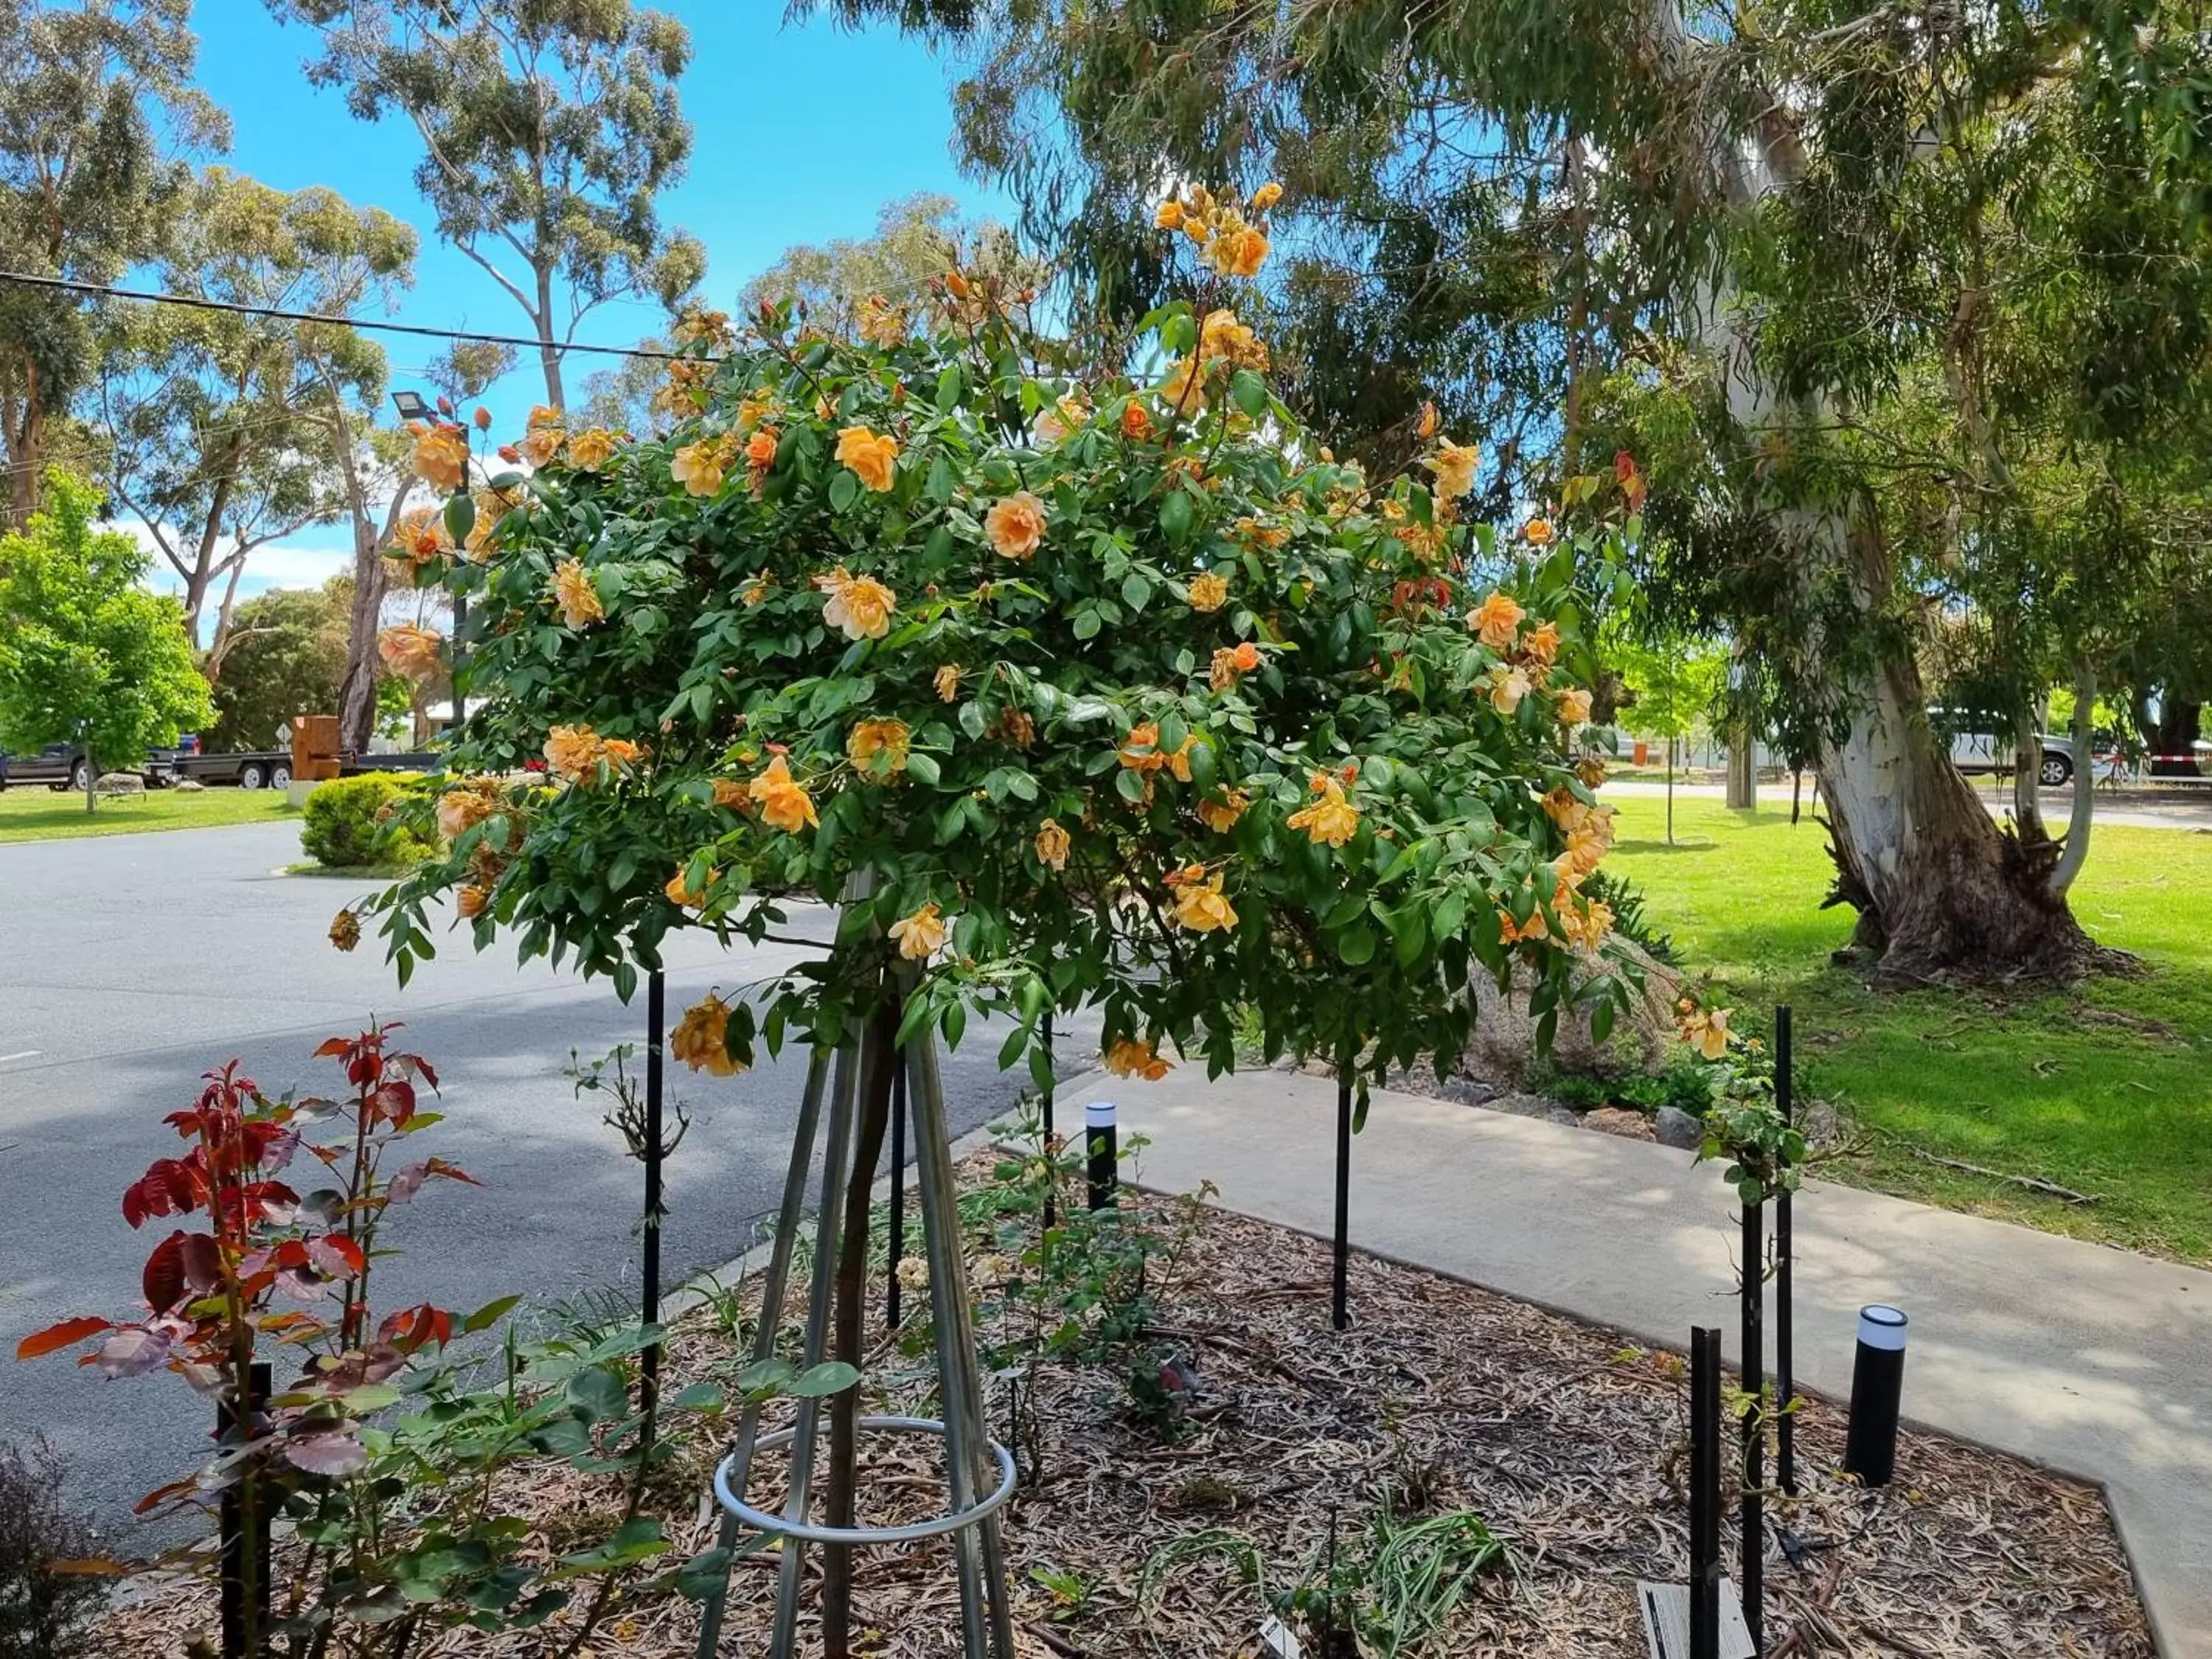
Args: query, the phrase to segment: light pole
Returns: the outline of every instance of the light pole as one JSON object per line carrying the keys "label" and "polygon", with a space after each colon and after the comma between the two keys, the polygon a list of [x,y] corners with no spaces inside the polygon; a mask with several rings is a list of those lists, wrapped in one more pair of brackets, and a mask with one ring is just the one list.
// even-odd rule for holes
{"label": "light pole", "polygon": [[[449,695],[449,714],[444,728],[449,734],[459,728],[462,719],[462,698],[460,682],[463,658],[461,641],[467,617],[465,595],[457,592],[453,596],[453,641]],[[404,390],[392,392],[392,400],[403,422],[436,422],[441,417],[416,392]]]}

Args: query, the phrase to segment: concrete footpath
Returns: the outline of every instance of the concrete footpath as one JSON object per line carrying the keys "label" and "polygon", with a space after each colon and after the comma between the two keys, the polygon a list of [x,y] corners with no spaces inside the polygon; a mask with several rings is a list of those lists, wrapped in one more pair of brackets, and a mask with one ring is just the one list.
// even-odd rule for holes
{"label": "concrete footpath", "polygon": [[[1794,1205],[1796,1357],[1800,1387],[1841,1400],[1848,1396],[1856,1309],[1869,1301],[1894,1301],[1911,1316],[1905,1407],[1916,1423],[2027,1458],[2106,1489],[2166,1659],[2212,1659],[2212,1273],[1829,1183],[1810,1183]],[[1378,1091],[1352,1152],[1350,1233],[1358,1248],[1453,1275],[1679,1351],[1694,1323],[1722,1326],[1735,1358],[1734,1260],[1738,1215],[1715,1170],[1670,1148],[1407,1095]],[[1139,1174],[1146,1187],[1183,1191],[1212,1179],[1224,1206],[1325,1237],[1332,1230],[1334,1085],[1329,1079],[1267,1071],[1208,1083],[1188,1064],[1157,1085],[1088,1075],[1060,1091],[1066,1121],[1095,1097],[1116,1101],[1123,1131],[1149,1136]]]}

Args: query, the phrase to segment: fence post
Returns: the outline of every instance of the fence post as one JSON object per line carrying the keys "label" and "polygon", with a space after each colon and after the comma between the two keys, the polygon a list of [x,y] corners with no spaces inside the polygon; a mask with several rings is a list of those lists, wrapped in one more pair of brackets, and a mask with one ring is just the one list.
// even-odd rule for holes
{"label": "fence post", "polygon": [[1719,1542],[1721,1430],[1720,1421],[1721,1334],[1717,1328],[1693,1328],[1691,1362],[1690,1580],[1690,1659],[1718,1659],[1720,1552]]}
{"label": "fence post", "polygon": [[[248,1473],[223,1490],[219,1511],[221,1560],[220,1614],[223,1659],[258,1659],[269,1632],[270,1547],[265,1504],[262,1502],[258,1475]],[[271,1389],[271,1367],[267,1362],[255,1362],[249,1366],[246,1399],[242,1407],[228,1400],[218,1402],[218,1440],[226,1442],[243,1422],[249,1425],[264,1407]]]}
{"label": "fence post", "polygon": [[[641,1322],[650,1326],[659,1322],[660,1308],[664,1056],[665,1016],[665,982],[664,971],[654,969],[648,973],[647,1018],[648,1025],[645,1081],[644,1211],[641,1260]],[[662,1345],[656,1338],[641,1355],[640,1408],[650,1416],[657,1402]]]}
{"label": "fence post", "polygon": [[1337,1069],[1338,1091],[1334,1183],[1334,1218],[1333,1243],[1332,1325],[1340,1333],[1348,1328],[1348,1232],[1349,1170],[1352,1128],[1352,1091],[1349,1060],[1340,1060]]}
{"label": "fence post", "polygon": [[[1797,1491],[1794,1449],[1794,1344],[1792,1292],[1792,1194],[1786,1187],[1776,1198],[1776,1276],[1775,1397],[1778,1412],[1778,1477],[1782,1492],[1794,1497]],[[1794,1126],[1794,1090],[1791,1006],[1784,1005],[1777,1007],[1775,1019],[1775,1082],[1777,1107],[1785,1124]]]}
{"label": "fence post", "polygon": [[889,1199],[889,1261],[886,1292],[886,1324],[895,1330],[901,1323],[901,1285],[898,1273],[902,1258],[907,1127],[908,1114],[907,1058],[902,1047],[895,1055],[890,1111],[890,1188]]}
{"label": "fence post", "polygon": [[1741,1431],[1742,1482],[1739,1583],[1746,1627],[1755,1655],[1763,1651],[1763,1547],[1764,1422],[1761,1402],[1764,1392],[1764,1240],[1763,1205],[1747,1204],[1742,1206],[1743,1281],[1741,1304],[1741,1388],[1748,1398]]}

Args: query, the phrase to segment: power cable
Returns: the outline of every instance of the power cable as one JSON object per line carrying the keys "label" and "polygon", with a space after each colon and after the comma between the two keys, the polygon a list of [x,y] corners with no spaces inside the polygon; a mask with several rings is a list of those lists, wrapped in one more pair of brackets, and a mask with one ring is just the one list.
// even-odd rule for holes
{"label": "power cable", "polygon": [[599,344],[547,343],[534,337],[466,331],[110,286],[66,278],[0,270],[0,283],[103,298],[131,300],[272,319],[307,323],[472,343],[491,343],[542,350],[550,343],[559,353],[575,352],[674,362],[682,353]]}

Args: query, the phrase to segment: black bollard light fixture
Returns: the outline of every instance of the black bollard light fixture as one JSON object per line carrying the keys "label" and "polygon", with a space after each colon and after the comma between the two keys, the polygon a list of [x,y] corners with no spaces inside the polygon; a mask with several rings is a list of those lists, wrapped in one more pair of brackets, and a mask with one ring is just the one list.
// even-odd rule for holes
{"label": "black bollard light fixture", "polygon": [[[1778,1414],[1777,1421],[1778,1477],[1782,1492],[1794,1497],[1797,1491],[1794,1439],[1794,1413],[1790,1408],[1795,1392],[1792,1276],[1794,1245],[1792,1194],[1785,1188],[1775,1200],[1775,1401]],[[1783,1004],[1775,1010],[1774,1050],[1776,1109],[1786,1125],[1795,1126],[1791,1006]]]}
{"label": "black bollard light fixture", "polygon": [[1843,1468],[1869,1488],[1887,1485],[1893,1473],[1907,1332],[1907,1316],[1897,1307],[1873,1304],[1862,1309],[1859,1317],[1848,1431]]}
{"label": "black bollard light fixture", "polygon": [[1118,1181],[1118,1140],[1115,1105],[1112,1101],[1099,1100],[1089,1103],[1085,1109],[1088,1170],[1089,1207],[1094,1212],[1115,1206]]}

